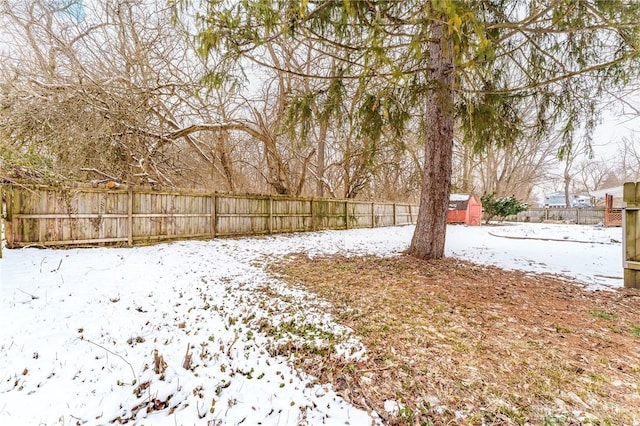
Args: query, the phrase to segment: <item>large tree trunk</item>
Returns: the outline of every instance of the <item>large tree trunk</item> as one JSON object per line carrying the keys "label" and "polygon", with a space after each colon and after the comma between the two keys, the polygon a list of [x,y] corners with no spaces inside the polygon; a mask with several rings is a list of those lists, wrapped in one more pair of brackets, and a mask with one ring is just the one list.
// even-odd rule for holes
{"label": "large tree trunk", "polygon": [[420,208],[414,233],[409,251],[411,255],[424,259],[438,259],[444,257],[444,252],[446,229],[446,217],[448,208],[452,166],[454,113],[453,108],[453,72],[452,45],[450,37],[447,33],[444,23],[437,22],[431,27],[430,62],[432,68],[431,81],[433,88],[426,103],[426,124],[425,159],[420,200]]}

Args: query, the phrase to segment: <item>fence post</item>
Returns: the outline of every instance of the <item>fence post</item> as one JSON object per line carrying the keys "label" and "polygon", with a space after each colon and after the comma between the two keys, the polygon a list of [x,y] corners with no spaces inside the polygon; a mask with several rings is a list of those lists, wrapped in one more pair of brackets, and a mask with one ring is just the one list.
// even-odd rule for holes
{"label": "fence post", "polygon": [[133,190],[130,186],[128,189],[128,212],[127,210],[128,218],[128,233],[127,237],[129,246],[133,246]]}
{"label": "fence post", "polygon": [[314,200],[312,197],[309,202],[310,202],[310,206],[311,222],[311,230],[314,231],[316,230],[315,221],[315,217]]}
{"label": "fence post", "polygon": [[375,228],[375,204],[373,201],[371,204],[371,228]]}
{"label": "fence post", "polygon": [[216,236],[217,211],[216,206],[217,196],[215,192],[211,194],[211,222],[210,226],[211,230],[211,237],[213,240]]}
{"label": "fence post", "polygon": [[272,234],[273,232],[273,209],[272,198],[270,195],[268,198],[268,234]]}
{"label": "fence post", "polygon": [[345,200],[344,204],[345,216],[345,229],[349,230],[349,226],[348,207],[348,200]]}
{"label": "fence post", "polygon": [[9,188],[4,190],[6,202],[6,214],[4,219],[5,233],[5,241],[8,248],[14,248],[13,244],[15,239],[13,235],[14,231],[13,226],[14,193],[15,189],[11,185]]}
{"label": "fence post", "polygon": [[639,213],[640,207],[640,183],[626,182],[623,187],[623,201],[627,204],[623,211],[623,238],[624,260],[623,264],[624,270],[624,287],[629,288],[640,288],[640,217]]}
{"label": "fence post", "polygon": [[396,203],[393,203],[393,226],[397,226],[396,206]]}

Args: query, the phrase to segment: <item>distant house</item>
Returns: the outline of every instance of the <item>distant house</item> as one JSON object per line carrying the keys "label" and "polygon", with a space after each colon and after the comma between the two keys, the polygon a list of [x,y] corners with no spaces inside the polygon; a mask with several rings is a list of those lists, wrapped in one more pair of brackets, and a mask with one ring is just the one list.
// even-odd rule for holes
{"label": "distant house", "polygon": [[449,208],[447,214],[447,223],[463,223],[467,225],[480,225],[482,218],[482,205],[479,199],[474,194],[451,194],[450,197]]}
{"label": "distant house", "polygon": [[545,196],[543,205],[547,208],[565,208],[566,206],[565,194],[562,192],[557,192]]}
{"label": "distant house", "polygon": [[593,204],[590,196],[582,195],[574,195],[572,199],[571,200],[571,206],[575,208],[584,208],[593,207]]}
{"label": "distant house", "polygon": [[566,206],[565,193],[563,192],[556,192],[545,196],[544,202],[544,207],[547,208],[582,208],[593,207],[591,197],[584,195],[579,195],[571,194],[569,200],[570,206]]}

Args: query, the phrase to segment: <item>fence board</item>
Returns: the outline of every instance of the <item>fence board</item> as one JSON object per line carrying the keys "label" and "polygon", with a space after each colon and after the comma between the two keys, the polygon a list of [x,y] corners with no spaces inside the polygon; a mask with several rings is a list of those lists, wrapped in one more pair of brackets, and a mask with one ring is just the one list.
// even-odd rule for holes
{"label": "fence board", "polygon": [[313,229],[312,222],[313,218],[311,208],[311,201],[304,199],[283,199],[273,198],[271,200],[272,206],[271,210],[272,232],[280,233],[283,232],[290,232],[309,231]]}
{"label": "fence board", "polygon": [[250,235],[265,234],[269,232],[269,196],[248,196],[244,198],[234,195],[217,195],[216,212],[216,232],[218,236]]}
{"label": "fence board", "polygon": [[46,243],[75,240],[82,241],[90,241],[101,240],[110,241],[118,237],[118,221],[127,216],[125,211],[118,211],[112,202],[109,208],[111,213],[105,213],[106,199],[103,195],[92,191],[80,190],[69,190],[48,188],[35,190],[25,189],[18,191],[13,188],[14,197],[12,204],[13,213],[12,224],[12,235],[8,238],[8,242]]}
{"label": "fence board", "polygon": [[315,201],[314,213],[315,229],[347,229],[348,225],[345,218],[347,205],[344,200],[319,199]]}
{"label": "fence board", "polygon": [[375,207],[375,216],[374,214],[375,222],[374,227],[385,227],[394,225],[394,204],[376,204]]}
{"label": "fence board", "polygon": [[408,204],[396,204],[395,221],[396,225],[405,225],[415,223],[416,219],[417,207],[412,212],[412,206]]}
{"label": "fence board", "polygon": [[373,220],[372,207],[373,203],[367,202],[353,201],[348,204],[348,210],[349,228],[368,228],[373,227]]}
{"label": "fence board", "polygon": [[5,237],[10,248],[34,245],[47,246],[119,244],[144,244],[167,240],[224,236],[254,235],[327,229],[341,229],[400,225],[415,223],[417,207],[407,204],[378,203],[364,201],[254,195],[163,192],[144,190],[113,190],[92,188],[16,187],[8,186],[3,188],[6,204]]}

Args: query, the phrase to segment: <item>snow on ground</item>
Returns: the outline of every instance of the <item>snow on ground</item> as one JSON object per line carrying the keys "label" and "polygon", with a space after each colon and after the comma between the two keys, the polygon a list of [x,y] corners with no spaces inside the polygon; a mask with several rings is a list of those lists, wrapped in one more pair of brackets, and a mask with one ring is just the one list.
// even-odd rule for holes
{"label": "snow on ground", "polygon": [[[0,268],[0,425],[38,425],[100,424],[128,421],[132,424],[175,425],[228,425],[369,424],[378,422],[376,414],[353,407],[327,386],[293,369],[284,357],[277,355],[279,345],[294,344],[302,339],[314,342],[318,350],[326,349],[329,341],[339,341],[336,356],[366,357],[366,351],[349,329],[334,323],[314,297],[268,276],[265,269],[270,259],[284,257],[289,253],[362,255],[366,254],[395,255],[407,248],[415,228],[405,227],[321,232],[246,239],[178,242],[146,247],[54,250],[44,249],[4,250]],[[449,226],[446,250],[448,256],[514,269],[564,275],[595,289],[622,286],[621,228],[538,224],[507,224],[481,227]],[[183,365],[188,347],[192,362]]]}
{"label": "snow on ground", "polygon": [[494,265],[509,269],[559,275],[576,280],[593,290],[623,286],[622,251],[622,228],[607,228],[600,226],[553,224],[534,224],[516,223],[497,226],[467,227],[448,227],[446,251],[447,256],[469,260],[481,264]]}

